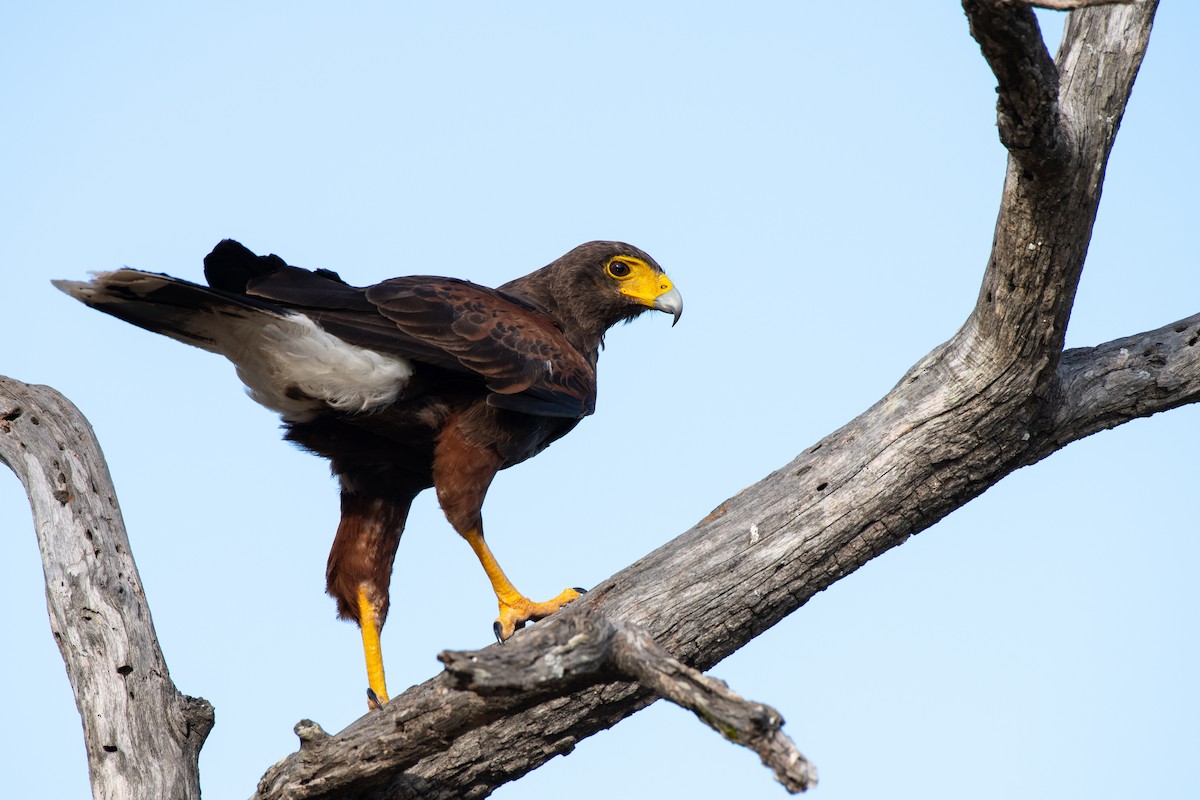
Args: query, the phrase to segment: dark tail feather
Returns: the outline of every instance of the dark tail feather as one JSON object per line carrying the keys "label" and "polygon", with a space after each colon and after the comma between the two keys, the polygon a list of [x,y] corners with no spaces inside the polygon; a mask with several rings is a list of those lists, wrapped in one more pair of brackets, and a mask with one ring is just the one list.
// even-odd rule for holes
{"label": "dark tail feather", "polygon": [[202,286],[166,275],[129,269],[97,274],[91,281],[53,280],[55,286],[86,305],[143,328],[216,353],[224,354],[222,333],[227,332],[233,319],[246,319],[266,313],[282,317],[282,310],[267,301]]}
{"label": "dark tail feather", "polygon": [[258,256],[238,242],[228,239],[221,241],[204,260],[204,271],[209,287],[157,273],[128,269],[96,274],[92,281],[52,281],[58,288],[91,307],[148,330],[234,359],[247,328],[238,324],[238,320],[252,320],[259,325],[267,321],[262,314],[283,318],[291,311],[311,309],[373,311],[362,290],[348,286],[335,272],[321,269],[315,271],[289,266],[277,255]]}

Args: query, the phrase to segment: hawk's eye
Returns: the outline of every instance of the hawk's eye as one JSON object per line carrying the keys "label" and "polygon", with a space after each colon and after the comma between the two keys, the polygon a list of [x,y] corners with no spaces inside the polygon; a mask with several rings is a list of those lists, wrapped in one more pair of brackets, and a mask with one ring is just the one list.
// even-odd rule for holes
{"label": "hawk's eye", "polygon": [[621,261],[614,260],[608,263],[607,270],[610,275],[615,278],[623,278],[629,276],[631,272],[631,268],[628,264]]}

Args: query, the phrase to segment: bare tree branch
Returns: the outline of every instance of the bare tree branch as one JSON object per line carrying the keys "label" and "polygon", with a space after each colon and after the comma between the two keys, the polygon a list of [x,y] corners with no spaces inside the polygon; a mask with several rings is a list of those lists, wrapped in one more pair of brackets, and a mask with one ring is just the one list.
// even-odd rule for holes
{"label": "bare tree branch", "polygon": [[[1006,3],[964,0],[964,6],[1001,85],[1001,125],[1011,156],[993,249],[976,309],[957,335],[923,359],[875,406],[770,476],[725,503],[689,531],[602,584],[560,615],[596,613],[643,627],[671,656],[693,668],[706,670],[843,576],[945,516],[1021,466],[1046,455],[1054,441],[1067,442],[1097,428],[1091,414],[1074,412],[1076,354],[1062,361],[1062,343],[1095,216],[1108,152],[1149,36],[1155,4],[1074,13],[1061,50],[1062,78],[1046,53],[1030,11]],[[615,682],[522,706],[519,695],[504,697],[507,709],[486,725],[456,727],[448,747],[405,769],[371,797],[480,797],[645,705],[651,695],[629,682]],[[412,730],[406,711],[439,700],[449,707],[469,707],[478,696],[456,690],[443,675],[394,699],[383,711],[330,738],[343,747],[362,746]],[[1167,362],[1137,401],[1090,398],[1090,407],[1107,409],[1104,426],[1171,402],[1159,387],[1172,385],[1191,402],[1195,365],[1181,358]],[[260,787],[260,797],[334,796],[288,793],[310,784],[302,763],[293,757],[278,764]],[[543,624],[551,632],[562,619]]]}
{"label": "bare tree branch", "polygon": [[1200,313],[1155,330],[1116,340],[1096,347],[1073,349],[1065,352],[1059,364],[1056,390],[1048,411],[1048,424],[1031,449],[1027,463],[1032,463],[1076,440],[1132,420],[1200,401]]}
{"label": "bare tree branch", "polygon": [[[483,651],[445,652],[440,655],[457,688],[487,695],[518,692],[559,694],[572,686],[591,684],[618,677],[625,678],[695,713],[700,720],[730,741],[754,750],[790,793],[802,792],[816,784],[816,771],[782,732],[783,718],[774,708],[742,699],[721,681],[710,678],[668,656],[643,629],[596,614],[565,616],[560,623],[565,632],[542,626],[530,632],[521,648],[489,648]],[[566,645],[556,646],[554,640],[566,638]]]}
{"label": "bare tree branch", "polygon": [[0,376],[0,459],[18,475],[30,498],[45,572],[47,601],[53,634],[65,662],[83,724],[94,798],[200,798],[197,756],[214,722],[213,708],[205,700],[180,694],[169,678],[122,521],[108,469],[89,424],[71,403],[49,387],[28,385]]}
{"label": "bare tree branch", "polygon": [[772,769],[777,780],[791,793],[803,792],[817,784],[817,771],[798,750],[792,740],[782,732],[783,718],[774,708],[744,699],[729,689],[724,682],[708,677],[670,657],[641,629],[631,625],[619,624],[613,659],[619,671],[660,696],[695,713],[700,720],[730,741],[749,748],[758,754],[764,765]]}
{"label": "bare tree branch", "polygon": [[[1071,13],[1058,58],[1062,76],[1055,100],[1045,96],[1052,84],[1044,44],[1029,38],[1037,23],[1028,9],[1012,9],[994,0],[963,0],[973,31],[999,82],[998,125],[1010,156],[991,255],[974,313],[968,323],[977,335],[959,340],[982,351],[960,356],[972,363],[991,360],[997,370],[1024,369],[1038,385],[1034,396],[1044,396],[1053,377],[1091,236],[1108,157],[1149,38],[1156,2]],[[1041,131],[1041,135],[1022,138],[1020,146],[1006,139],[1006,127]],[[1050,168],[1051,164],[1070,165],[1069,169]]]}

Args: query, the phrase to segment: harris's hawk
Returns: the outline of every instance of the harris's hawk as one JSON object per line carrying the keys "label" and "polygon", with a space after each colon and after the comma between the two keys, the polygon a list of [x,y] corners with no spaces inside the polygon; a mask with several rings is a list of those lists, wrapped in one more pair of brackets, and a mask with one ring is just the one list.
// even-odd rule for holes
{"label": "harris's hawk", "polygon": [[237,242],[225,239],[203,260],[208,287],[156,273],[125,269],[98,274],[89,282],[55,281],[58,288],[94,308],[144,328],[229,358],[252,398],[282,415],[286,438],[329,460],[341,486],[341,519],[327,563],[327,591],[337,602],[339,617],[354,620],[361,628],[370,688],[381,701],[388,700],[378,637],[387,615],[393,561],[411,503],[420,491],[433,487],[449,522],[470,544],[492,584],[500,607],[494,633],[502,642],[528,621],[541,619],[580,596],[570,588],[545,603],[528,600],[509,582],[484,540],[481,507],[494,474],[538,453],[595,410],[597,361],[606,330],[651,308],[680,316],[682,296],[652,257],[626,243],[599,241],[581,245],[542,269],[493,289],[459,279],[427,276],[399,277],[365,288],[350,286],[334,272],[291,267],[276,255],[258,256]]}

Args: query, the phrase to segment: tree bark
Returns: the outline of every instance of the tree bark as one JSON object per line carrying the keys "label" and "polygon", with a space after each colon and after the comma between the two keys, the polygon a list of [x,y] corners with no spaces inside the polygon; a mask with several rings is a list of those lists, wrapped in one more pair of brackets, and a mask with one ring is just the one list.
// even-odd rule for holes
{"label": "tree bark", "polygon": [[42,557],[52,631],[66,665],[83,725],[93,796],[99,800],[126,800],[130,798],[196,800],[200,795],[197,757],[214,721],[213,709],[205,700],[181,695],[171,681],[157,639],[103,454],[87,421],[71,403],[49,387],[25,385],[0,375],[0,459],[18,475],[29,496]]}
{"label": "tree bark", "polygon": [[[719,507],[684,534],[609,579],[560,613],[513,638],[502,650],[442,654],[449,669],[332,736],[307,720],[297,726],[301,749],[269,769],[258,786],[257,798],[481,798],[666,694],[719,722],[744,715],[764,733],[763,760],[799,763],[775,736],[782,721],[764,707],[724,695],[732,710],[714,712],[719,689],[688,670],[707,670],[842,577],[933,524],[1010,474],[1091,433],[1200,399],[1200,315],[1096,347],[1063,351],[1064,337],[1096,216],[1108,158],[1149,37],[1157,2],[1101,6],[1093,0],[962,0],[970,28],[998,81],[998,130],[1010,158],[992,248],[976,304],[959,332],[912,367],[891,392],[864,413]],[[1074,8],[1056,60],[1046,50],[1031,6]],[[54,466],[41,481],[64,509],[78,504],[72,474]],[[202,715],[176,749],[199,748],[205,729]],[[104,610],[102,619],[149,620],[148,610]],[[112,663],[147,675],[125,655]],[[130,561],[117,578],[137,582]],[[65,557],[62,563],[85,564],[87,553]],[[119,521],[109,488],[107,514]],[[796,791],[811,782],[801,778],[788,787]],[[80,653],[63,647],[68,664]],[[11,428],[24,414],[5,418]]]}

